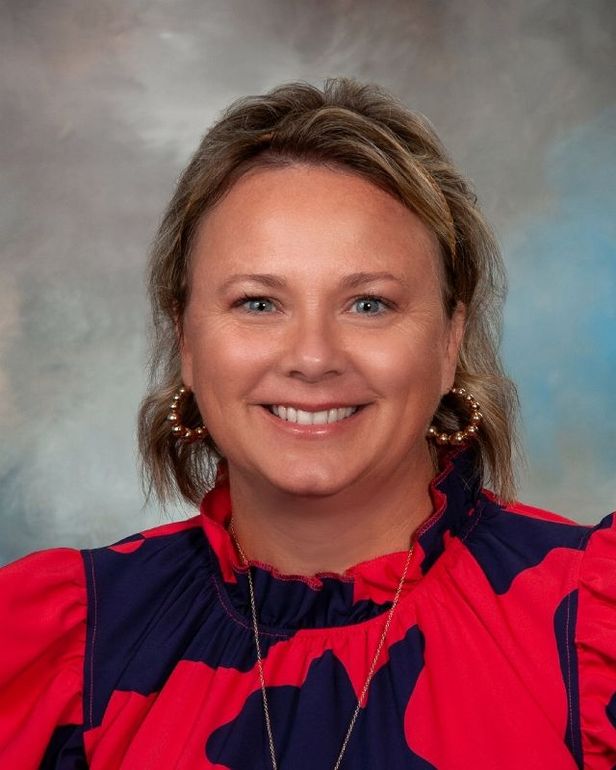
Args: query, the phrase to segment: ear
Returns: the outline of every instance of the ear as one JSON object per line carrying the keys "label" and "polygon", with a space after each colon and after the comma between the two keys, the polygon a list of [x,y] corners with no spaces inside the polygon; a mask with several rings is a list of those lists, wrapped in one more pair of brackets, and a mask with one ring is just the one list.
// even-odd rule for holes
{"label": "ear", "polygon": [[443,377],[442,390],[443,394],[447,393],[454,384],[460,349],[463,341],[467,314],[466,307],[463,302],[458,302],[449,321],[448,337],[446,342],[445,363],[443,370]]}

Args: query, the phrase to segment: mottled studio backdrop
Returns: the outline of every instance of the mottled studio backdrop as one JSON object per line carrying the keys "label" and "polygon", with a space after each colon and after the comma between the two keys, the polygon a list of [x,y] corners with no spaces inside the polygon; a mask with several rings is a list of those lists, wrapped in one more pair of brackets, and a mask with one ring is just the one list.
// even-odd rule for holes
{"label": "mottled studio backdrop", "polygon": [[493,0],[224,0],[149,0],[3,0],[0,24],[1,261],[0,304],[0,562],[48,545],[100,545],[161,520],[160,511],[144,507],[136,470],[135,417],[145,380],[147,310],[142,276],[148,244],[178,174],[207,126],[233,98],[298,78],[317,83],[327,76],[344,74],[382,83],[430,118],[475,186],[501,241],[511,277],[503,347],[507,365],[521,388],[528,458],[520,495],[526,500],[590,523],[616,506],[616,239],[614,210],[616,169],[615,4],[612,0]]}

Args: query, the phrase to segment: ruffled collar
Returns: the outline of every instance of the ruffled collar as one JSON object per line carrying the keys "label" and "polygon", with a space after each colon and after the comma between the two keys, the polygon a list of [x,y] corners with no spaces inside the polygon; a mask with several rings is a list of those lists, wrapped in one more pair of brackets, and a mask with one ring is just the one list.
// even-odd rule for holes
{"label": "ruffled collar", "polygon": [[[302,628],[320,628],[353,624],[367,620],[387,610],[390,606],[404,567],[407,551],[389,553],[357,564],[342,573],[320,573],[311,577],[283,574],[270,565],[250,560],[259,624],[273,629],[293,631]],[[422,579],[442,553],[450,537],[460,537],[472,522],[480,489],[479,480],[473,472],[474,449],[469,448],[450,452],[441,458],[441,471],[432,481],[430,488],[434,511],[414,534],[415,548],[402,591]],[[229,603],[229,607],[245,618],[250,618],[250,595],[246,567],[242,562],[227,528],[231,515],[230,489],[221,473],[215,488],[205,495],[200,508],[202,526],[208,543],[214,576]]]}

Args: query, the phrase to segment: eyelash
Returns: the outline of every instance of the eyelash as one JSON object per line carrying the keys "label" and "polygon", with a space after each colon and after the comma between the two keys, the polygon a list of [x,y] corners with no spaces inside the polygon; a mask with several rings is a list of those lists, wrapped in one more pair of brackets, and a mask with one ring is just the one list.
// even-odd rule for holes
{"label": "eyelash", "polygon": [[[395,308],[393,303],[377,295],[361,295],[353,299],[353,304],[361,301],[378,302],[387,310]],[[273,301],[267,297],[258,295],[253,295],[245,294],[233,303],[233,307],[241,307],[251,301],[261,301],[273,303]],[[385,311],[374,313],[360,313],[360,315],[371,316],[378,316],[383,315]],[[253,314],[265,314],[267,313],[246,309],[245,312]]]}

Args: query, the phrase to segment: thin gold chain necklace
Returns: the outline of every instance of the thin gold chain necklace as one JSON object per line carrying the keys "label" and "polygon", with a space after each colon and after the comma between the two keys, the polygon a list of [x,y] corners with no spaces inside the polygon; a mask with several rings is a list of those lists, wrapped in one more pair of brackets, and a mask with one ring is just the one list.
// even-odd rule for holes
{"label": "thin gold chain necklace", "polygon": [[[249,588],[253,630],[257,655],[257,659],[266,728],[273,770],[278,770],[270,718],[259,638],[254,590],[249,562],[239,543],[231,519],[228,529],[236,547],[247,569]],[[361,692],[335,764],[333,770],[339,770],[342,759],[371,680],[391,623],[392,618],[399,599],[406,576],[413,551],[414,544],[412,542],[407,554],[405,564],[391,607],[387,614],[386,621],[378,643],[376,652],[372,660],[366,680]]]}

